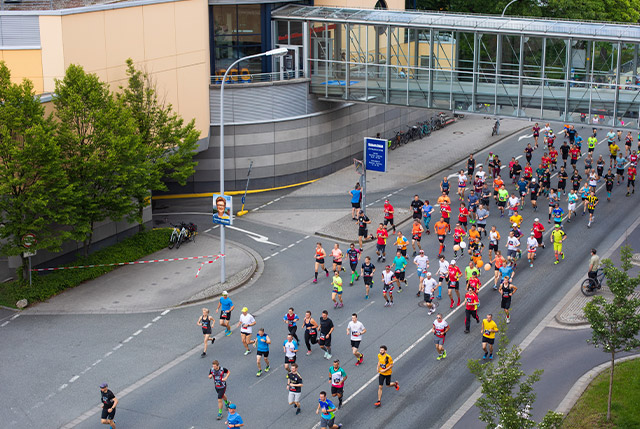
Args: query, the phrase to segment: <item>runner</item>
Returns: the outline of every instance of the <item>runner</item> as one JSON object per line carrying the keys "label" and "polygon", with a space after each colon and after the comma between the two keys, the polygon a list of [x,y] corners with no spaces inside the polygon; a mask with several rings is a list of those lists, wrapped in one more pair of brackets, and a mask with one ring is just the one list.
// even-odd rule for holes
{"label": "runner", "polygon": [[594,219],[594,214],[595,208],[597,205],[599,201],[598,197],[596,195],[594,190],[592,190],[587,198],[587,202],[586,203],[589,214],[588,228],[590,228],[592,223]]}
{"label": "runner", "polygon": [[293,405],[294,409],[296,409],[296,415],[301,414],[301,406],[300,402],[301,396],[301,390],[303,386],[303,382],[302,378],[298,372],[298,363],[291,363],[291,371],[287,375],[287,379],[288,399],[289,405]]}
{"label": "runner", "polygon": [[413,256],[416,256],[417,252],[416,251],[416,243],[419,250],[423,250],[420,243],[423,231],[425,230],[418,219],[414,219],[412,227],[412,240],[411,245],[412,243]]}
{"label": "runner", "polygon": [[338,409],[341,409],[343,400],[344,389],[344,385],[348,377],[346,371],[340,366],[340,362],[337,358],[329,369],[330,376],[329,378],[329,382],[331,385],[331,393],[332,397],[338,397]]}
{"label": "runner", "polygon": [[626,196],[629,197],[630,195],[635,193],[635,180],[637,172],[636,166],[634,164],[630,164],[628,168],[628,172],[627,191]]}
{"label": "runner", "polygon": [[609,168],[606,175],[603,176],[603,177],[605,181],[605,186],[607,193],[607,201],[610,201],[611,197],[611,193],[613,188],[615,177],[612,173],[612,172],[611,168]]}
{"label": "runner", "polygon": [[311,345],[317,343],[318,335],[318,325],[316,321],[312,317],[311,311],[306,311],[305,316],[303,323],[305,330],[304,337],[306,346],[308,350],[306,354],[307,356],[312,354]]}
{"label": "runner", "polygon": [[228,296],[228,291],[223,291],[217,307],[216,312],[220,311],[220,316],[219,320],[220,326],[225,326],[225,335],[228,336],[232,334],[229,322],[231,317],[231,313],[235,307],[232,301]]}
{"label": "runner", "polygon": [[526,179],[527,178],[521,177],[516,184],[518,192],[519,198],[519,208],[522,209],[525,207],[526,196],[527,196],[529,189],[529,184]]}
{"label": "runner", "polygon": [[576,166],[579,156],[580,158],[581,152],[575,145],[571,145],[571,149],[569,151],[570,158],[570,162],[574,170],[578,169],[577,168]]}
{"label": "runner", "polygon": [[[260,328],[252,345],[257,348],[257,356],[256,361],[258,369],[256,376],[260,377],[262,373],[261,362],[261,357],[265,363],[265,372],[269,372],[270,368],[270,363],[268,358],[269,354],[269,344],[271,344],[270,337],[265,333],[264,328]],[[308,346],[310,351],[310,344],[309,346]]]}
{"label": "runner", "polygon": [[437,306],[437,302],[433,303],[434,294],[437,283],[434,278],[431,277],[431,272],[427,272],[422,282],[421,288],[424,293],[424,300],[426,304],[429,309],[428,315],[432,314]]}
{"label": "runner", "polygon": [[588,153],[593,153],[595,149],[595,147],[597,143],[597,139],[594,134],[593,136],[588,137],[587,142],[588,149]]}
{"label": "runner", "polygon": [[[393,229],[393,233],[397,232],[396,231],[396,227],[394,223],[394,207],[390,204],[389,200],[385,200],[383,209],[384,211],[384,226],[387,227],[385,226],[389,224],[391,225]],[[385,230],[386,232],[386,227]]]}
{"label": "runner", "polygon": [[448,177],[445,176],[442,181],[440,185],[440,189],[442,194],[448,196],[450,188],[450,184],[448,180]]}
{"label": "runner", "polygon": [[510,313],[511,299],[512,295],[516,292],[518,288],[511,283],[509,277],[506,277],[500,286],[499,292],[501,295],[501,308],[504,310],[505,314],[506,323],[509,324],[510,322]]}
{"label": "runner", "polygon": [[329,272],[325,267],[325,261],[326,253],[322,246],[320,242],[317,242],[315,252],[315,275],[313,283],[317,283],[318,273],[318,268],[321,267],[325,272],[327,277],[329,276]]}
{"label": "runner", "polygon": [[617,184],[619,185],[624,182],[624,169],[627,162],[626,158],[623,156],[621,152],[617,154],[616,161],[615,160],[616,166],[616,173],[617,179],[618,177]]}
{"label": "runner", "polygon": [[532,205],[534,212],[537,211],[537,199],[540,192],[540,186],[537,182],[536,178],[532,178],[530,183],[529,186],[530,197]]}
{"label": "runner", "polygon": [[501,213],[500,217],[504,217],[504,210],[506,206],[508,198],[509,198],[509,193],[506,189],[504,185],[501,185],[501,186],[498,191],[497,200],[498,207]]}
{"label": "runner", "polygon": [[470,180],[473,176],[474,170],[475,169],[476,161],[473,156],[473,154],[470,154],[466,164],[467,168],[467,174]]}
{"label": "runner", "polygon": [[564,213],[564,210],[560,207],[559,203],[556,203],[554,208],[552,211],[552,217],[555,224],[562,224],[563,217]]}
{"label": "runner", "polygon": [[422,217],[422,208],[424,204],[424,202],[420,200],[418,195],[414,195],[414,199],[413,200],[410,204],[410,208],[412,212],[412,218],[417,220],[420,221]]}
{"label": "runner", "polygon": [[391,271],[391,268],[388,264],[382,272],[383,293],[383,297],[385,301],[384,307],[389,307],[393,305],[393,290],[394,288],[393,283],[395,282],[399,285],[399,281],[395,276],[393,271]]}
{"label": "runner", "polygon": [[365,299],[369,299],[369,291],[374,282],[373,277],[376,268],[371,262],[370,256],[365,256],[365,262],[361,266],[361,276],[362,274],[366,292]]}
{"label": "runner", "polygon": [[520,227],[523,221],[523,219],[522,215],[520,215],[518,211],[514,211],[514,214],[509,218],[509,222],[513,225],[514,224],[516,224],[518,228]]}
{"label": "runner", "polygon": [[576,209],[578,198],[576,191],[572,189],[567,197],[568,206],[568,210],[567,221],[569,224],[571,221],[571,217],[576,214]]}
{"label": "runner", "polygon": [[359,277],[358,270],[358,263],[360,259],[360,251],[355,248],[355,244],[351,243],[348,252],[347,250],[347,255],[349,262],[351,273],[350,286],[352,286],[354,282],[358,280],[360,276]]}
{"label": "runner", "polygon": [[316,413],[317,414],[322,411],[321,419],[320,423],[321,429],[341,429],[343,424],[334,424],[336,407],[326,396],[326,391],[321,391],[319,395],[319,404],[317,408]]}
{"label": "runner", "polygon": [[479,192],[481,192],[481,186],[477,191],[471,188],[468,198],[467,197],[468,203],[468,207],[470,218],[470,223],[473,224],[477,221],[477,211],[480,199],[479,198]]}
{"label": "runner", "polygon": [[399,389],[398,381],[391,382],[391,378],[394,362],[390,355],[388,355],[386,345],[381,345],[378,357],[377,371],[379,375],[378,379],[379,383],[378,390],[378,399],[374,406],[379,408],[381,405],[381,399],[383,386],[386,382],[387,387],[394,387],[397,392]]}
{"label": "runner", "polygon": [[457,194],[459,197],[460,201],[464,201],[464,193],[467,185],[467,181],[468,179],[465,173],[464,174],[464,170],[460,170],[458,176],[458,189]]}
{"label": "runner", "polygon": [[612,140],[610,144],[609,142],[610,160],[610,168],[613,167],[615,161],[617,156],[620,149],[618,145],[614,142]]}
{"label": "runner", "polygon": [[[376,254],[378,257],[378,261],[386,261],[386,244],[388,237],[388,232],[385,226],[381,223],[378,228],[376,232],[377,239],[376,246]],[[361,249],[359,253],[362,253]]]}
{"label": "runner", "polygon": [[500,189],[504,184],[499,174],[498,176],[494,178],[493,183],[493,189],[494,187],[493,194],[494,200],[497,204],[498,200],[498,194]]}
{"label": "runner", "polygon": [[497,230],[495,225],[492,225],[489,234],[489,259],[492,259],[492,253],[495,252],[497,253],[499,244],[500,236],[499,232]]}
{"label": "runner", "polygon": [[565,141],[564,141],[562,145],[560,147],[561,156],[563,161],[563,165],[566,169],[567,165],[567,160],[569,157],[569,153],[571,148],[569,144]]}
{"label": "runner", "polygon": [[468,287],[469,289],[473,289],[477,294],[482,285],[481,282],[478,277],[479,275],[479,271],[475,272],[473,272],[471,277],[468,282]]}
{"label": "runner", "polygon": [[[537,150],[538,146],[538,141],[540,130],[539,124],[538,123],[534,123],[536,124],[532,127],[534,141],[535,143],[535,147]],[[530,146],[530,145],[531,144],[527,145]]]}
{"label": "runner", "polygon": [[598,182],[602,181],[600,180],[604,175],[605,160],[603,158],[601,154],[596,162],[596,168],[597,174],[599,178]]}
{"label": "runner", "polygon": [[625,139],[625,156],[629,155],[631,153],[631,149],[633,138],[631,132],[632,131],[629,131],[626,136]]}
{"label": "runner", "polygon": [[343,253],[341,249],[339,248],[339,244],[335,243],[331,253],[333,261],[333,267],[332,271],[345,271],[345,270],[342,266]]}
{"label": "runner", "polygon": [[424,254],[424,250],[421,249],[418,256],[414,258],[413,262],[416,266],[417,270],[418,283],[419,289],[417,295],[419,297],[421,292],[422,280],[426,274],[426,272],[429,267],[429,258]]}
{"label": "runner", "polygon": [[289,332],[298,343],[299,339],[297,335],[297,323],[299,320],[298,314],[295,314],[294,310],[291,306],[283,317],[283,321],[287,326]]}
{"label": "runner", "polygon": [[335,271],[332,280],[332,300],[334,303],[334,308],[343,308],[342,292],[343,294],[342,281],[339,271]]}
{"label": "runner", "polygon": [[464,251],[460,248],[460,244],[463,238],[466,234],[463,228],[461,227],[460,223],[457,223],[455,229],[454,227],[453,236],[453,241],[454,257],[457,258],[458,256],[458,250],[462,251],[461,252],[461,257],[464,253]]}
{"label": "runner", "polygon": [[561,229],[560,225],[556,224],[555,227],[550,236],[550,240],[553,244],[554,250],[555,260],[554,264],[559,264],[560,257],[564,258],[564,254],[562,251],[562,243],[567,237],[564,231]]}
{"label": "runner", "polygon": [[218,410],[217,420],[222,420],[223,401],[226,408],[229,409],[230,403],[226,395],[227,381],[230,374],[229,370],[221,366],[217,360],[212,361],[212,367],[209,372],[208,378],[213,380],[215,384],[215,389],[217,394]]}
{"label": "runner", "polygon": [[437,299],[441,300],[442,282],[448,282],[448,274],[449,262],[445,258],[445,256],[441,254],[438,261],[439,265],[438,273],[439,277],[438,286],[438,294]]}
{"label": "runner", "polygon": [[450,203],[446,202],[441,203],[440,205],[440,209],[442,218],[447,225],[447,229],[449,233],[451,231],[450,222],[450,218],[452,210],[450,204]]}
{"label": "runner", "polygon": [[478,166],[478,170],[475,174],[475,176],[480,178],[483,183],[485,183],[486,179],[486,173],[483,169],[483,166],[481,165]]}
{"label": "runner", "polygon": [[[422,217],[423,223],[423,227],[428,236],[431,232],[429,226],[431,219],[431,217],[435,210],[433,206],[430,205],[429,200],[425,200],[424,204],[422,208],[423,218]],[[394,233],[395,231],[395,226],[394,228]]]}
{"label": "runner", "polygon": [[440,243],[438,255],[442,255],[445,250],[445,240],[447,233],[448,224],[441,218],[434,226],[434,230],[438,238],[439,243]]}
{"label": "runner", "polygon": [[212,326],[215,322],[213,318],[209,317],[209,310],[206,308],[202,308],[202,316],[198,320],[197,325],[202,328],[202,332],[204,336],[204,349],[202,353],[201,352],[201,357],[206,356],[207,347],[210,340],[212,345],[215,341],[215,338],[211,336],[212,332]]}
{"label": "runner", "polygon": [[478,296],[476,292],[473,288],[469,287],[465,296],[465,328],[464,333],[466,334],[470,332],[470,322],[471,318],[475,319],[478,324],[480,321],[477,313],[477,309],[479,304],[479,300]]}
{"label": "runner", "polygon": [[498,290],[499,284],[504,281],[504,279],[508,277],[512,280],[513,280],[514,276],[514,265],[510,262],[508,262],[500,268],[500,273],[501,277],[499,282],[496,282],[493,288],[494,290]]}
{"label": "runner", "polygon": [[356,366],[359,366],[363,361],[363,354],[359,352],[360,345],[361,343],[362,335],[366,333],[366,329],[363,324],[359,321],[356,313],[352,313],[352,319],[349,323],[346,330],[348,335],[350,335],[351,346],[352,348],[352,353],[356,358]]}
{"label": "runner", "polygon": [[401,283],[404,282],[407,286],[407,281],[405,277],[406,272],[405,272],[408,261],[406,259],[399,249],[393,262],[395,276],[398,281],[398,293],[402,293],[402,288]]}
{"label": "runner", "polygon": [[490,203],[490,201],[492,193],[491,189],[490,189],[488,184],[485,182],[483,185],[481,193],[481,202],[488,210]]}
{"label": "runner", "polygon": [[325,350],[324,358],[328,360],[331,358],[331,335],[334,329],[334,325],[332,321],[328,316],[328,312],[324,310],[321,317],[320,322],[320,333],[318,339],[318,343],[321,349]]}
{"label": "runner", "polygon": [[464,227],[465,231],[467,230],[467,225],[469,213],[469,211],[466,207],[465,203],[461,201],[460,205],[458,219],[459,223]]}
{"label": "runner", "polygon": [[558,152],[555,148],[554,146],[551,146],[549,150],[550,164],[551,170],[556,170],[557,168],[557,164]]}
{"label": "runner", "polygon": [[543,239],[543,233],[545,229],[544,225],[540,222],[539,218],[535,218],[531,230],[534,234],[539,246],[540,246],[545,249],[545,245]]}
{"label": "runner", "polygon": [[468,289],[470,280],[472,279],[474,275],[479,275],[479,271],[476,265],[473,261],[470,261],[468,266],[466,267],[465,268],[465,274],[466,288],[464,289]]}
{"label": "runner", "polygon": [[356,221],[356,216],[359,210],[362,199],[362,193],[360,183],[356,183],[354,189],[350,191],[351,198],[352,214],[352,219]]}
{"label": "runner", "polygon": [[[487,359],[487,355],[489,359],[493,359],[493,345],[495,340],[495,336],[498,330],[497,324],[492,319],[492,314],[488,314],[486,318],[482,322],[482,326],[481,330],[482,336],[482,348],[484,352],[483,359]],[[488,350],[486,349],[488,344]]]}
{"label": "runner", "polygon": [[519,164],[519,160],[515,159],[514,165],[512,166],[511,171],[512,175],[513,183],[517,183],[523,170],[521,165]]}
{"label": "runner", "polygon": [[245,348],[244,354],[245,356],[251,353],[249,346],[252,343],[251,338],[252,332],[252,328],[256,323],[255,318],[249,313],[247,307],[243,307],[237,326],[241,328],[241,337],[242,343]]}
{"label": "runner", "polygon": [[108,389],[108,383],[103,383],[99,386],[101,393],[102,410],[101,413],[101,423],[110,426],[110,428],[115,429],[116,425],[114,420],[117,404],[118,406],[119,401],[110,389]]}
{"label": "runner", "polygon": [[[513,230],[511,230],[507,239],[505,246],[507,249],[507,261],[515,264],[515,262],[517,259],[519,251],[520,241],[515,235]],[[518,226],[515,223],[514,226]]]}
{"label": "runner", "polygon": [[437,360],[445,359],[447,355],[444,347],[445,339],[446,335],[450,328],[449,324],[444,320],[441,313],[438,313],[431,330],[435,335],[434,342],[438,355]]}
{"label": "runner", "polygon": [[296,354],[298,351],[298,343],[294,340],[292,335],[288,334],[286,339],[283,343],[283,351],[285,355],[284,362],[284,368],[287,372],[291,372],[291,365],[295,363],[297,358]]}
{"label": "runner", "polygon": [[530,267],[532,268],[538,246],[538,241],[535,237],[535,232],[532,231],[527,239],[527,256],[529,263]]}
{"label": "runner", "polygon": [[[371,223],[371,221],[366,215],[362,209],[360,209],[359,214],[357,219],[358,221],[358,232],[359,248],[362,253],[363,247],[363,240],[374,239],[373,235],[369,235],[367,225]],[[327,274],[328,277],[328,271]]]}
{"label": "runner", "polygon": [[408,241],[406,237],[404,237],[401,231],[398,231],[397,234],[396,244],[397,248],[397,252],[400,252],[402,256],[406,256],[407,255],[407,251]]}
{"label": "runner", "polygon": [[487,235],[486,226],[487,220],[490,214],[488,208],[483,204],[479,204],[476,214],[477,218],[477,227],[479,234],[484,232],[485,238]]}
{"label": "runner", "polygon": [[457,306],[461,305],[460,304],[459,279],[462,275],[460,268],[456,266],[456,261],[451,259],[448,269],[448,275],[449,279],[448,286],[448,295],[451,301],[450,308],[454,308],[454,300],[452,296],[452,291],[455,290],[457,298]]}

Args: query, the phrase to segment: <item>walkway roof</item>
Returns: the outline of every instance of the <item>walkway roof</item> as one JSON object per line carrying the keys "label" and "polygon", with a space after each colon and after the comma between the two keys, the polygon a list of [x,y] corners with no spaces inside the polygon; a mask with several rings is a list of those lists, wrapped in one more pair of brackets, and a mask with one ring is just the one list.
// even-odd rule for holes
{"label": "walkway roof", "polygon": [[396,11],[376,9],[363,9],[320,7],[293,5],[287,5],[272,12],[272,19],[278,19],[370,25],[388,25],[415,28],[431,28],[448,31],[513,34],[543,37],[586,39],[640,43],[640,25],[584,21],[568,21],[533,18],[507,17],[502,18],[498,16],[445,13],[430,11]]}

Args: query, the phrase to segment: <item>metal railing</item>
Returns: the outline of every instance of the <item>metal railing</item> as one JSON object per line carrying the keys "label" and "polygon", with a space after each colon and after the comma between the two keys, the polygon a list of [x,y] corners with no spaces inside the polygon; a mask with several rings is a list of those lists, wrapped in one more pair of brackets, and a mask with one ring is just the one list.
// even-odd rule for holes
{"label": "metal railing", "polygon": [[[303,78],[304,76],[303,70],[299,70],[297,71],[271,72],[272,73],[247,73],[241,72],[241,74],[234,73],[227,76],[226,84],[243,84],[258,83],[282,81]],[[218,85],[222,83],[223,75],[210,76],[210,85]]]}
{"label": "metal railing", "polygon": [[107,4],[119,3],[129,1],[127,0],[0,0],[0,11],[7,11],[40,10],[57,10]]}

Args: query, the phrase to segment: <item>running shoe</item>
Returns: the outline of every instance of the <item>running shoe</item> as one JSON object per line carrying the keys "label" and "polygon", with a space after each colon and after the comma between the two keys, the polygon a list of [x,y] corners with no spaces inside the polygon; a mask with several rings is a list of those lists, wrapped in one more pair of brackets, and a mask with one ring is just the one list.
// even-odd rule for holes
{"label": "running shoe", "polygon": [[296,416],[297,415],[301,413],[301,409],[299,408],[297,408],[296,412]]}
{"label": "running shoe", "polygon": [[315,279],[311,282],[313,283],[317,283],[317,279]]}
{"label": "running shoe", "polygon": [[270,368],[268,365],[265,369],[265,372],[269,372]]}
{"label": "running shoe", "polygon": [[389,307],[389,302],[385,302],[384,307]]}
{"label": "running shoe", "polygon": [[493,354],[490,354],[489,356],[489,360],[492,360],[493,358]]}
{"label": "running shoe", "polygon": [[442,354],[438,356],[437,359],[438,361],[442,359]]}
{"label": "running shoe", "polygon": [[257,377],[260,377],[262,373],[262,370],[259,370],[256,374]]}
{"label": "running shoe", "polygon": [[389,306],[391,306],[389,307],[393,306],[393,301],[391,301]]}
{"label": "running shoe", "polygon": [[343,303],[340,303],[338,307],[339,308],[343,308]]}
{"label": "running shoe", "polygon": [[365,299],[369,299],[369,296],[367,295],[365,295]]}
{"label": "running shoe", "polygon": [[201,355],[201,357],[205,357],[206,356],[206,352],[202,352]]}
{"label": "running shoe", "polygon": [[326,275],[326,277],[329,277],[329,272],[327,271],[325,271]]}
{"label": "running shoe", "polygon": [[[381,401],[378,401],[374,403],[374,407],[380,407],[381,405]],[[341,426],[340,424],[339,426]]]}
{"label": "running shoe", "polygon": [[428,311],[428,315],[430,315],[436,310],[434,309],[435,310],[430,310]]}
{"label": "running shoe", "polygon": [[244,353],[245,356],[251,353],[251,351],[250,350],[246,350]]}
{"label": "running shoe", "polygon": [[566,258],[565,257],[564,253],[561,253],[562,259]]}
{"label": "running shoe", "polygon": [[416,295],[418,297],[420,297],[420,292],[417,292]]}
{"label": "running shoe", "polygon": [[334,305],[334,309],[338,307],[338,302],[335,302]]}
{"label": "running shoe", "polygon": [[[398,381],[396,379],[395,383],[395,387],[396,391],[399,391],[399,387],[400,389]],[[446,356],[446,353],[445,354]]]}
{"label": "running shoe", "polygon": [[363,363],[363,360],[364,356],[362,353],[361,355],[358,362],[361,364]]}
{"label": "running shoe", "polygon": [[510,318],[508,315],[506,318],[506,323],[509,324],[510,322]]}
{"label": "running shoe", "polygon": [[312,354],[312,351],[307,351],[306,355],[308,356]]}
{"label": "running shoe", "polygon": [[233,333],[232,332],[231,330],[227,330],[225,334],[225,336],[229,336]]}
{"label": "running shoe", "polygon": [[214,344],[215,340],[216,340],[215,337],[212,337],[211,340],[211,344]]}
{"label": "running shoe", "polygon": [[487,358],[487,354],[485,353],[482,358],[484,360],[488,359]]}
{"label": "running shoe", "polygon": [[217,420],[221,420],[222,418],[222,413],[218,413],[217,418]]}
{"label": "running shoe", "polygon": [[442,358],[445,359],[447,356],[446,350],[443,350]]}
{"label": "running shoe", "polygon": [[557,260],[553,263],[555,264],[559,264],[559,260]]}
{"label": "running shoe", "polygon": [[331,359],[332,355],[328,353],[327,354],[327,360]]}

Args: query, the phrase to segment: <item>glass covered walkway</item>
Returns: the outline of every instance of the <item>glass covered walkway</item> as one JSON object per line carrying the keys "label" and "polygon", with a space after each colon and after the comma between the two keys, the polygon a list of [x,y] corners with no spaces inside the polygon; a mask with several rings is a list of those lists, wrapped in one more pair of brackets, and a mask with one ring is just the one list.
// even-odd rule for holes
{"label": "glass covered walkway", "polygon": [[638,128],[640,117],[639,53],[640,26],[632,25],[438,13],[350,9],[289,5],[272,12],[274,38],[283,46],[299,46],[305,76],[311,79],[311,93],[330,99],[420,107],[547,120]]}

